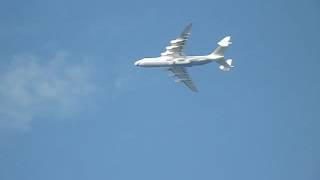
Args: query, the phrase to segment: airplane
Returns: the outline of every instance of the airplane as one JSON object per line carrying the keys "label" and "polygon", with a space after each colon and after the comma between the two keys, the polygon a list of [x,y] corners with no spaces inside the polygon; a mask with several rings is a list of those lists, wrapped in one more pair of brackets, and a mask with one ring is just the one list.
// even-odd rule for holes
{"label": "airplane", "polygon": [[170,41],[170,45],[166,47],[166,50],[158,57],[148,58],[144,58],[139,60],[134,63],[135,66],[144,67],[155,67],[159,68],[161,67],[166,69],[171,72],[171,76],[175,76],[177,78],[174,82],[180,83],[184,83],[190,90],[194,92],[198,92],[197,88],[192,81],[186,69],[188,67],[203,65],[208,63],[215,62],[219,64],[220,70],[225,71],[230,71],[234,67],[232,64],[232,59],[225,60],[224,55],[225,51],[232,42],[230,42],[232,36],[227,36],[217,43],[218,47],[214,51],[208,55],[200,56],[186,56],[183,51],[186,43],[191,33],[192,23],[188,24],[180,35],[180,36],[175,39]]}

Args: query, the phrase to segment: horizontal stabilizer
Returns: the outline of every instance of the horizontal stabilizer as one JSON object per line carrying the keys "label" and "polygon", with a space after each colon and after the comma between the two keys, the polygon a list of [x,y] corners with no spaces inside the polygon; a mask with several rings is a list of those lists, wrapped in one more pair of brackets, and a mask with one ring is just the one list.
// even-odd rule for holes
{"label": "horizontal stabilizer", "polygon": [[230,71],[231,68],[230,67],[226,67],[222,65],[219,66],[220,70],[225,71]]}
{"label": "horizontal stabilizer", "polygon": [[221,60],[217,62],[220,64],[219,68],[223,71],[230,71],[232,67],[233,69],[234,66],[232,64],[232,59],[229,59],[225,61],[223,59],[221,62]]}
{"label": "horizontal stabilizer", "polygon": [[235,66],[232,65],[232,59],[228,59],[227,61],[226,59],[226,62],[231,68]]}

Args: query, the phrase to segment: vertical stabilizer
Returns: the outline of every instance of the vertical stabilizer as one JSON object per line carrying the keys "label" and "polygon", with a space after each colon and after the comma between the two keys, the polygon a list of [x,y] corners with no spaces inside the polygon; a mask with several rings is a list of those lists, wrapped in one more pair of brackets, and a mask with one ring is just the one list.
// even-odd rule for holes
{"label": "vertical stabilizer", "polygon": [[231,40],[231,36],[227,36],[225,37],[220,41],[218,43],[219,46],[209,55],[213,55],[224,56],[224,53],[225,51],[232,42],[229,40]]}

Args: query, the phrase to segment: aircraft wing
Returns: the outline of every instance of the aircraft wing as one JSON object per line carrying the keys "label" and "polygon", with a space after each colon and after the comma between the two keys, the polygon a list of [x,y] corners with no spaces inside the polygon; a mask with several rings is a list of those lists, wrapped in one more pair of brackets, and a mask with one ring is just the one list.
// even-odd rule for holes
{"label": "aircraft wing", "polygon": [[172,67],[167,70],[171,71],[173,74],[173,76],[177,77],[176,82],[183,82],[191,91],[196,92],[198,91],[196,87],[193,83],[186,69],[186,68],[179,66],[175,66],[177,67]]}
{"label": "aircraft wing", "polygon": [[166,49],[162,54],[161,52],[161,56],[183,56],[183,50],[186,43],[191,33],[192,26],[191,22],[183,31],[178,38],[175,39],[170,41],[170,45],[166,47]]}

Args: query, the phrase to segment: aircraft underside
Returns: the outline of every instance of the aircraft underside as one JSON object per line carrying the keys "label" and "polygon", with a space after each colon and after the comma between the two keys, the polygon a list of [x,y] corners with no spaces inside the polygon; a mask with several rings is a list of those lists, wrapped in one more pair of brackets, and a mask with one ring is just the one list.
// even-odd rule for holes
{"label": "aircraft underside", "polygon": [[212,60],[188,60],[187,58],[183,60],[180,59],[178,60],[163,61],[159,60],[158,61],[150,60],[151,61],[146,60],[142,62],[137,63],[136,65],[138,65],[142,67],[166,67],[177,66],[190,67],[199,65],[203,65],[212,62]]}
{"label": "aircraft underside", "polygon": [[133,64],[140,67],[165,67],[178,79],[174,80],[179,83],[184,83],[188,88],[194,92],[198,91],[187,71],[186,67],[190,67],[194,66],[203,65],[214,61],[219,64],[219,69],[223,71],[228,71],[235,66],[232,65],[232,60],[230,59],[224,60],[224,53],[227,48],[231,43],[230,41],[231,37],[227,36],[217,43],[219,46],[211,53],[209,55],[201,56],[185,56],[183,52],[184,47],[191,33],[192,24],[189,24],[183,31],[179,37],[175,39],[170,41],[170,45],[166,47],[166,51],[162,52],[160,57],[150,58],[145,58],[138,60]]}

